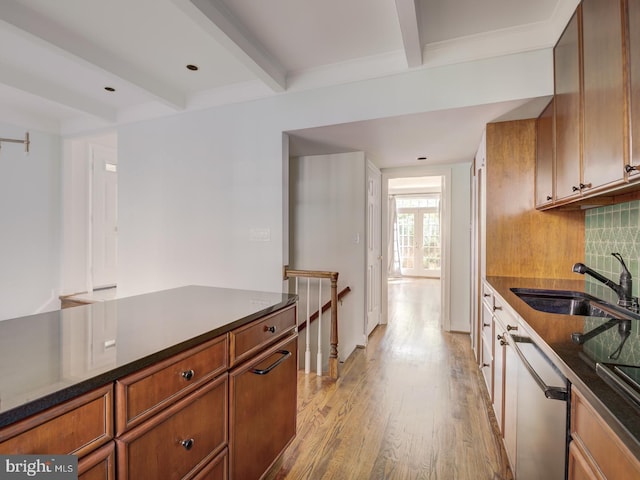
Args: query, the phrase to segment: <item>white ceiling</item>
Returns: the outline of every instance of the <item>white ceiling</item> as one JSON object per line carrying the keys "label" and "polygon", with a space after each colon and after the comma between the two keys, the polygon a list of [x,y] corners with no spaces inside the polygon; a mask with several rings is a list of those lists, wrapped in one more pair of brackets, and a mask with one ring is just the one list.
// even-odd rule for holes
{"label": "white ceiling", "polygon": [[[410,70],[553,46],[578,2],[573,0],[324,0],[317,2],[300,0],[0,0],[0,122],[66,135],[100,130],[126,122],[339,83],[400,73]],[[380,167],[392,166],[411,157],[426,155],[441,163],[469,159],[470,148],[474,150],[483,124],[526,104],[528,99],[512,102],[293,132],[292,150],[298,154],[331,153],[337,150],[365,150]],[[186,69],[187,63],[199,66],[197,73]],[[451,137],[451,125],[456,125],[456,137]],[[106,92],[107,85],[117,91]]]}

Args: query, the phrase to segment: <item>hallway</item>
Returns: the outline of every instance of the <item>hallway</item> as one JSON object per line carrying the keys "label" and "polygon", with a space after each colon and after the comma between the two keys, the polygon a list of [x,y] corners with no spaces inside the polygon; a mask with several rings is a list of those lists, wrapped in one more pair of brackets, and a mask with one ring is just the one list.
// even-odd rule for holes
{"label": "hallway", "polygon": [[474,362],[468,335],[442,332],[438,327],[439,281],[435,280],[391,281],[389,293],[389,324],[375,329],[366,348],[357,350],[342,366],[338,383],[311,375],[299,374],[297,437],[285,452],[280,469],[270,478],[283,479],[358,479],[447,479],[456,480],[511,479],[504,452],[495,435],[485,406],[486,396],[477,366]]}

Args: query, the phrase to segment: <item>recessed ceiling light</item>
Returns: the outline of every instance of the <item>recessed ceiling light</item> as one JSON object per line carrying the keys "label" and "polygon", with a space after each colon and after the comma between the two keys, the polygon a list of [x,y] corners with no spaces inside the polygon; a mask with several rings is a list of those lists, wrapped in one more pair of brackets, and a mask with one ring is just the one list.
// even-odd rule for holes
{"label": "recessed ceiling light", "polygon": [[199,70],[199,67],[197,65],[191,64],[189,64],[185,66],[188,70],[195,71]]}
{"label": "recessed ceiling light", "polygon": [[115,92],[115,88],[108,86],[107,86],[103,88],[105,89],[105,90],[109,92]]}
{"label": "recessed ceiling light", "polygon": [[425,156],[420,156],[422,157],[417,157],[418,162],[419,161],[422,161],[427,160],[427,157]]}

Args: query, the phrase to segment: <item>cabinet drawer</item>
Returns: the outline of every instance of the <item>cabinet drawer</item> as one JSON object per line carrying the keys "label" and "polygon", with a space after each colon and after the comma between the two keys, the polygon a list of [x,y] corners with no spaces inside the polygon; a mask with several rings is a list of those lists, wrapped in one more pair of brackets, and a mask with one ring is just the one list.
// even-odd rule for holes
{"label": "cabinet drawer", "polygon": [[493,306],[493,292],[490,286],[485,282],[483,282],[482,285],[482,299],[491,309]]}
{"label": "cabinet drawer", "polygon": [[151,419],[137,426],[116,439],[118,474],[118,479],[165,479],[169,480],[190,478],[219,453],[227,443],[228,419],[228,374],[223,374],[167,408]]}
{"label": "cabinet drawer", "polygon": [[493,343],[486,342],[483,338],[482,342],[482,358],[481,371],[484,378],[488,393],[491,400],[493,401],[493,360],[492,349]]}
{"label": "cabinet drawer", "polygon": [[568,461],[568,478],[572,480],[603,480],[597,470],[590,462],[579,446],[578,442],[574,441],[571,441],[569,446]]}
{"label": "cabinet drawer", "polygon": [[290,333],[296,326],[296,310],[294,305],[290,307],[276,312],[264,318],[239,328],[230,333],[230,366],[236,365],[242,361],[254,355],[271,343]]}
{"label": "cabinet drawer", "polygon": [[28,418],[0,430],[0,454],[74,454],[80,457],[105,443],[113,437],[113,385],[109,384]]}
{"label": "cabinet drawer", "polygon": [[202,469],[192,480],[228,480],[228,449],[226,448]]}
{"label": "cabinet drawer", "polygon": [[585,400],[576,388],[572,386],[571,393],[571,434],[573,441],[579,444],[584,449],[587,458],[591,458],[605,477],[610,479],[625,478],[640,478],[640,463],[633,455],[621,442],[617,436],[591,406]]}
{"label": "cabinet drawer", "polygon": [[109,442],[108,444],[95,451],[79,460],[78,467],[78,480],[115,480],[115,449],[114,442]]}
{"label": "cabinet drawer", "polygon": [[209,342],[116,381],[116,433],[120,434],[145,420],[163,408],[176,401],[206,382],[227,369],[228,350],[227,336],[224,335]]}

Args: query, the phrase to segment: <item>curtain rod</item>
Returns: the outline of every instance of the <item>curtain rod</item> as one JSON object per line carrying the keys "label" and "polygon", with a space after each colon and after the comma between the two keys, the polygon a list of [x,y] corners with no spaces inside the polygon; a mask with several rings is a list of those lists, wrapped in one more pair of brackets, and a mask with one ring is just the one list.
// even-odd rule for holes
{"label": "curtain rod", "polygon": [[413,197],[420,196],[437,195],[441,195],[442,192],[421,192],[419,193],[390,193],[389,196],[415,196]]}
{"label": "curtain rod", "polygon": [[25,146],[25,153],[29,153],[29,149],[30,141],[29,132],[26,132],[25,135],[24,139],[16,139],[4,138],[0,138],[0,149],[1,147],[2,142],[17,143],[24,144]]}

